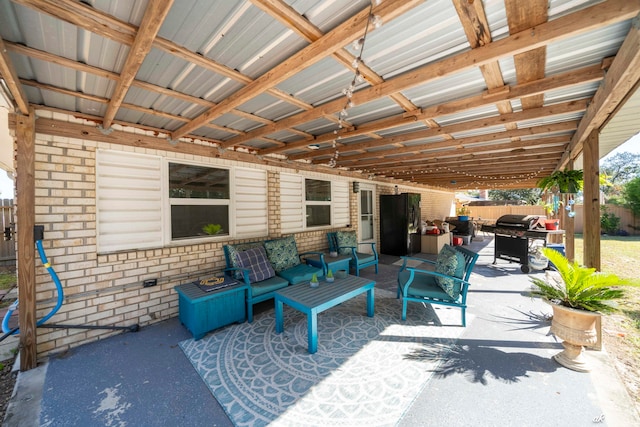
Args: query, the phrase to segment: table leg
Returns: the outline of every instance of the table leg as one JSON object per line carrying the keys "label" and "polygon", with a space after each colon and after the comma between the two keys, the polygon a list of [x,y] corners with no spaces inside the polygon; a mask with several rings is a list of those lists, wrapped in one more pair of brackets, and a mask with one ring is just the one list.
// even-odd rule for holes
{"label": "table leg", "polygon": [[283,327],[283,302],[277,298],[277,295],[275,298],[275,320],[276,322],[275,327],[276,333],[282,333],[284,328]]}
{"label": "table leg", "polygon": [[373,317],[374,315],[374,288],[372,288],[367,291],[367,316],[369,317]]}
{"label": "table leg", "polygon": [[318,335],[317,334],[317,310],[312,310],[307,314],[308,328],[308,353],[313,354],[317,352]]}

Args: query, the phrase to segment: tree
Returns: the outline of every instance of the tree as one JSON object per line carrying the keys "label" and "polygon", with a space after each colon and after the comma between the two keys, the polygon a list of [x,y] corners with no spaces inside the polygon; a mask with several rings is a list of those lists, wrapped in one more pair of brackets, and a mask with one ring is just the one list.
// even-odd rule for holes
{"label": "tree", "polygon": [[636,177],[625,184],[623,192],[626,204],[630,209],[636,216],[640,215],[640,177]]}
{"label": "tree", "polygon": [[628,182],[636,177],[640,176],[640,154],[636,154],[629,152],[621,152],[605,160],[600,167],[600,171],[601,175],[606,175],[608,185],[601,185],[601,191],[607,200],[612,199],[620,201],[624,186]]}
{"label": "tree", "polygon": [[488,194],[490,200],[500,201],[503,200],[515,200],[520,201],[528,205],[535,205],[540,203],[542,193],[540,189],[535,188],[531,189],[502,190],[490,190]]}

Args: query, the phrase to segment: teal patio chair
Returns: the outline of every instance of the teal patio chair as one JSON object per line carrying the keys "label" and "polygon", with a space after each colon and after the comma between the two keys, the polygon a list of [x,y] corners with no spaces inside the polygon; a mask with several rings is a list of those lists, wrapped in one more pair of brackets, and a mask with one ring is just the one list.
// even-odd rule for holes
{"label": "teal patio chair", "polygon": [[[339,231],[337,232],[331,232],[327,233],[329,245],[329,251],[351,256],[350,265],[354,270],[356,276],[358,276],[361,269],[371,266],[375,266],[375,273],[378,274],[378,254],[376,250],[375,242],[357,242],[356,231]],[[365,245],[370,245],[372,253],[359,252],[358,248]]]}
{"label": "teal patio chair", "polygon": [[[402,297],[402,320],[406,320],[407,305],[409,301],[450,306],[461,308],[462,326],[466,327],[466,302],[470,276],[473,268],[478,258],[478,254],[460,246],[451,246],[447,244],[441,250],[435,262],[421,258],[403,256],[403,263],[398,274],[398,283],[397,298]],[[415,260],[435,266],[435,271],[406,266],[408,260]]]}

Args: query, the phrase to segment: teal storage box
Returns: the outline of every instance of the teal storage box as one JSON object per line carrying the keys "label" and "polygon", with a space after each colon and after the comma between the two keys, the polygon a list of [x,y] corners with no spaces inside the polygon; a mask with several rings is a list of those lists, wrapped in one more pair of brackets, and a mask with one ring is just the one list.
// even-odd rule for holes
{"label": "teal storage box", "polygon": [[246,296],[247,286],[242,283],[216,291],[208,292],[202,291],[194,282],[174,287],[179,296],[179,318],[181,322],[192,334],[195,340],[198,340],[211,331],[230,324],[246,321]]}

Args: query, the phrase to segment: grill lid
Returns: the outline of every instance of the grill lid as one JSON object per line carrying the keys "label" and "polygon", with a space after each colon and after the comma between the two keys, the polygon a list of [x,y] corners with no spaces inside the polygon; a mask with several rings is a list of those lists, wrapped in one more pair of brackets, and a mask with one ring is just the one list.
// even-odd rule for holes
{"label": "grill lid", "polygon": [[517,214],[508,214],[502,216],[498,219],[496,223],[496,227],[519,229],[526,230],[538,228],[544,228],[544,221],[546,216],[525,215]]}

